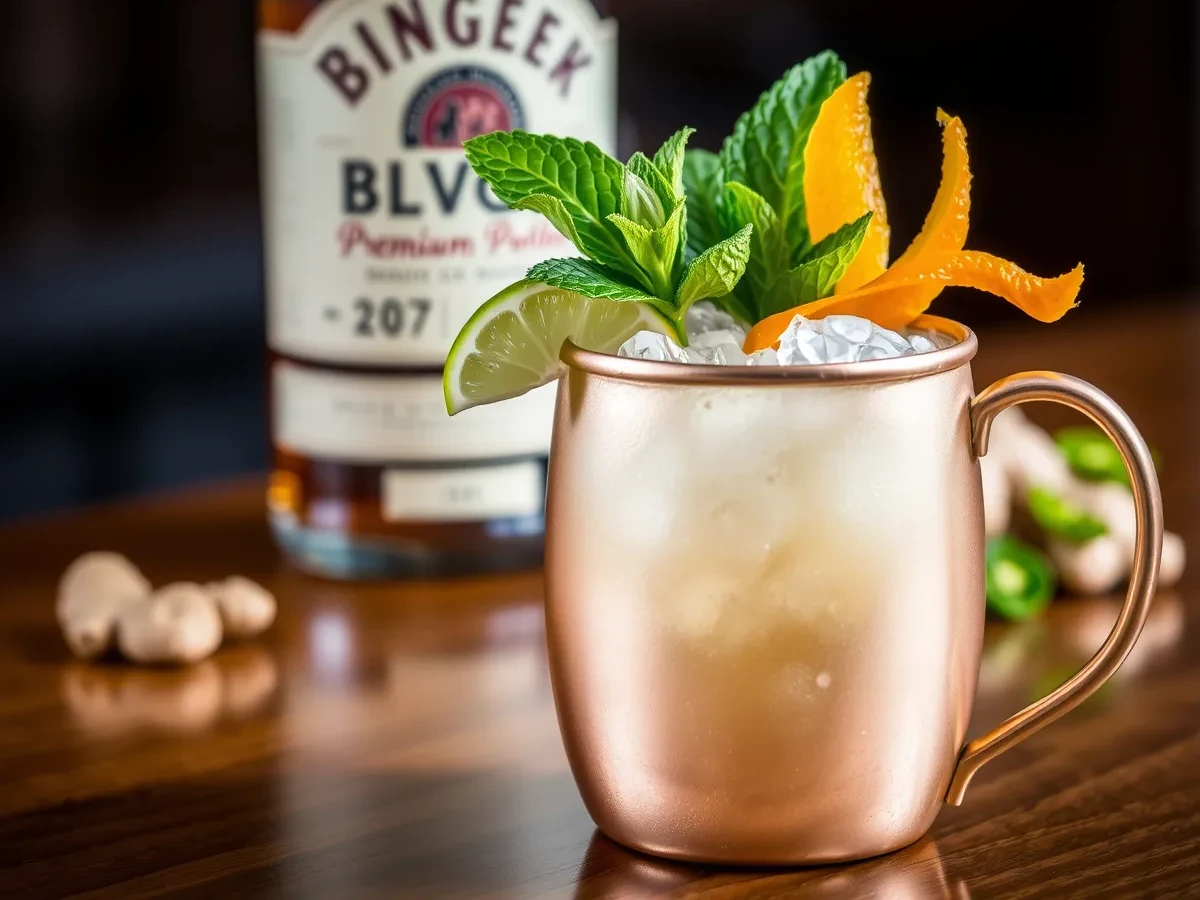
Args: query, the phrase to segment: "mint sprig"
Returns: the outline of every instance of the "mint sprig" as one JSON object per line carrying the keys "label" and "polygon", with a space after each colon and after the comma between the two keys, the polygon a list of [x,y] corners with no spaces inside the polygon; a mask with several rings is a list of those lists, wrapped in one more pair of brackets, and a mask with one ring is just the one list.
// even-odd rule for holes
{"label": "mint sprig", "polygon": [[579,293],[589,297],[649,303],[667,314],[671,311],[659,298],[643,289],[630,284],[623,274],[588,259],[576,258],[555,258],[538,263],[529,269],[527,278]]}
{"label": "mint sprig", "polygon": [[700,248],[693,239],[694,257],[689,265],[685,245],[690,237],[687,216],[686,144],[693,130],[686,127],[672,136],[652,158],[636,152],[625,165],[608,156],[595,145],[572,139],[517,131],[492,133],[467,140],[464,145],[469,163],[501,201],[512,208],[538,211],[587,258],[550,260],[531,267],[527,277],[587,296],[646,303],[655,307],[673,323],[679,339],[687,342],[683,323],[687,309],[698,300],[727,296],[741,279],[749,259],[753,223],[745,223]]}
{"label": "mint sprig", "polygon": [[667,180],[676,196],[684,196],[683,170],[686,146],[691,136],[695,133],[695,128],[685,127],[670,137],[656,153],[653,160],[654,164]]}
{"label": "mint sprig", "polygon": [[[607,223],[607,216],[619,212],[626,168],[594,145],[574,139],[532,134],[517,130],[483,135],[464,142],[467,159],[478,175],[487,182],[499,199],[512,208],[535,208],[531,203],[558,210],[551,201],[558,200],[574,227],[574,235],[562,229],[560,215],[547,216],[550,222],[587,256],[602,264],[624,271],[631,271],[635,267],[620,237]],[[530,200],[540,194],[549,200]]]}
{"label": "mint sprig", "polygon": [[751,297],[765,297],[785,272],[791,267],[786,234],[775,209],[759,194],[742,184],[729,181],[719,196],[721,203],[717,216],[721,235],[736,233],[748,225],[753,225],[752,250],[744,281],[745,293]]}
{"label": "mint sprig", "polygon": [[873,214],[868,212],[855,221],[842,226],[812,247],[802,257],[799,265],[783,273],[759,300],[759,311],[764,317],[830,296],[860,249]]}
{"label": "mint sprig", "polygon": [[833,51],[825,51],[793,67],[760,97],[756,104],[736,122],[733,133],[723,143],[720,158],[726,180],[742,183],[762,195],[778,214],[789,243],[794,265],[811,245],[804,202],[804,151],[822,104],[846,78],[846,67]]}
{"label": "mint sprig", "polygon": [[805,150],[822,105],[846,78],[845,64],[828,50],[792,68],[740,118],[718,154],[686,147],[694,129],[684,128],[672,135],[652,157],[636,152],[624,165],[588,142],[518,131],[486,134],[465,142],[467,160],[500,200],[511,207],[539,212],[578,249],[585,259],[552,260],[532,267],[528,277],[589,296],[652,304],[674,324],[678,337],[686,342],[683,320],[689,305],[710,298],[750,325],[772,314],[831,295],[861,247],[871,219],[870,212],[815,243],[808,229],[804,190]]}
{"label": "mint sprig", "polygon": [[711,247],[690,263],[677,293],[676,304],[679,308],[685,309],[698,300],[724,296],[732,292],[746,268],[751,250],[752,225],[748,225],[735,235]]}
{"label": "mint sprig", "polygon": [[679,279],[682,262],[681,245],[685,204],[678,203],[671,215],[660,227],[651,229],[627,217],[615,214],[608,218],[621,232],[641,271],[649,277],[651,288],[657,296],[666,297],[672,294]]}
{"label": "mint sprig", "polygon": [[725,237],[720,218],[720,202],[724,181],[720,159],[717,154],[701,149],[686,149],[682,170],[683,189],[686,196],[689,218],[688,222],[686,246],[689,258],[694,258]]}
{"label": "mint sprig", "polygon": [[804,152],[822,105],[847,76],[843,62],[828,50],[792,68],[760,97],[756,105],[739,119],[718,155],[695,149],[687,151],[682,173],[690,211],[686,246],[693,253],[750,225],[754,226],[746,275],[721,302],[726,308],[755,322],[775,313],[831,295],[861,247],[871,218],[870,213],[836,230],[813,246],[808,228],[804,192]]}

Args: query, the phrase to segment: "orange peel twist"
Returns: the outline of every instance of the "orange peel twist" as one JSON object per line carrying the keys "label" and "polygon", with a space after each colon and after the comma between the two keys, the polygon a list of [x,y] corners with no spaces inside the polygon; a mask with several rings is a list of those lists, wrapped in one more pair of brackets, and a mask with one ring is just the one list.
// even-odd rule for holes
{"label": "orange peel twist", "polygon": [[873,142],[867,96],[870,74],[863,71],[846,80],[822,104],[804,152],[805,169],[804,188],[807,221],[812,241],[816,243],[846,223],[853,221],[870,211],[873,215],[859,252],[837,284],[837,292],[848,292],[873,280],[888,268],[890,231]]}
{"label": "orange peel twist", "polygon": [[1073,307],[1083,279],[1082,263],[1068,273],[1056,278],[1042,278],[1029,273],[1010,261],[979,251],[959,251],[930,255],[923,265],[890,270],[886,284],[882,278],[864,288],[848,294],[836,295],[777,314],[760,321],[750,332],[744,345],[745,352],[750,353],[775,345],[796,314],[816,320],[833,314],[862,316],[883,327],[897,330],[907,327],[928,308],[931,294],[936,296],[946,286],[972,287],[1000,296],[1039,321],[1049,323],[1057,320]]}
{"label": "orange peel twist", "polygon": [[[812,153],[815,169],[806,150],[806,200],[814,241],[871,208],[882,223],[882,254],[878,234],[869,232],[859,253],[832,296],[771,316],[753,326],[743,346],[747,354],[775,345],[796,314],[815,320],[833,314],[858,315],[889,329],[904,329],[928,309],[934,299],[948,286],[972,287],[997,295],[1041,322],[1054,322],[1074,307],[1083,279],[1083,264],[1056,278],[1043,278],[1030,274],[1012,262],[983,252],[964,250],[969,225],[971,176],[964,123],[938,109],[938,119],[943,127],[943,159],[941,183],[920,233],[891,268],[887,270],[887,226],[865,105],[868,74],[861,73],[848,80],[825,102],[812,135],[822,143]],[[823,125],[838,138],[817,132]],[[859,136],[854,142],[845,137],[851,132]],[[826,106],[836,101],[826,119]]]}
{"label": "orange peel twist", "polygon": [[938,109],[937,117],[942,129],[943,158],[941,180],[938,191],[921,230],[901,256],[895,262],[893,268],[920,264],[929,257],[940,252],[962,250],[966,242],[969,226],[971,173],[966,141],[966,130],[961,120]]}

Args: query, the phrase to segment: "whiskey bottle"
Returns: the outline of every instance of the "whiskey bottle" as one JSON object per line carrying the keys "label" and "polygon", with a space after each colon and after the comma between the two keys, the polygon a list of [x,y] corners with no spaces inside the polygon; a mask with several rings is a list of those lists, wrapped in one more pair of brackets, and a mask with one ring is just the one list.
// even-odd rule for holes
{"label": "whiskey bottle", "polygon": [[282,550],[302,569],[332,578],[359,578],[471,572],[533,566],[541,560],[546,466],[553,404],[553,385],[499,406],[470,410],[451,419],[445,412],[440,379],[446,353],[455,334],[476,307],[544,257],[573,254],[567,241],[533,213],[508,211],[469,168],[460,144],[473,135],[512,128],[574,136],[615,150],[616,24],[589,0],[260,0],[259,79],[273,465],[267,500],[272,526]]}

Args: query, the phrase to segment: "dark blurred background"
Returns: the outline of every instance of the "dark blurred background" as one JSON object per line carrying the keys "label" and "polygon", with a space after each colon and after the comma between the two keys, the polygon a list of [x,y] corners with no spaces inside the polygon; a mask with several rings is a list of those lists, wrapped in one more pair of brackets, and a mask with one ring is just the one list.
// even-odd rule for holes
{"label": "dark blurred background", "polygon": [[[263,295],[257,192],[253,2],[241,0],[0,0],[0,119],[4,180],[0,198],[0,307],[5,335],[0,356],[0,519],[266,468]],[[697,143],[715,149],[736,118],[787,66],[827,46],[839,50],[852,71],[872,71],[871,110],[896,254],[916,232],[936,189],[941,164],[936,106],[962,116],[969,130],[974,174],[971,245],[1008,256],[1041,275],[1059,274],[1081,259],[1088,273],[1080,316],[1195,300],[1197,228],[1200,211],[1196,142],[1199,16],[1194,2],[964,2],[872,0],[614,0],[621,27],[622,150],[653,146],[682,123],[698,127]],[[1018,316],[990,297],[963,294],[939,300],[939,311],[976,324],[1016,325]]]}

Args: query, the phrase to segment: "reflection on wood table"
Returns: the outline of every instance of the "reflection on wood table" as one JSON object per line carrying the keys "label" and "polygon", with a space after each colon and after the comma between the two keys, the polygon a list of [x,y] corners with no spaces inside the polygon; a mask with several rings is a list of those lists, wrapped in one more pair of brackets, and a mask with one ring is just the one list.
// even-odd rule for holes
{"label": "reflection on wood table", "polygon": [[[1195,578],[1189,573],[1178,592],[1159,596],[1139,647],[1110,685],[1084,706],[980,771],[961,809],[946,809],[926,838],[904,851],[857,865],[793,871],[737,871],[666,863],[628,852],[596,833],[575,790],[559,740],[544,656],[540,574],[386,585],[342,585],[308,579],[281,564],[265,530],[260,484],[245,483],[11,525],[0,534],[0,889],[6,897],[270,896],[335,897],[631,897],[703,895],[707,897],[1060,897],[1200,895],[1200,662]],[[281,599],[280,619],[263,640],[229,648],[190,670],[158,671],[71,662],[53,621],[55,579],[76,554],[101,547],[129,554],[154,582],[215,579],[236,572],[265,582]],[[1163,454],[1167,526],[1200,547],[1200,470],[1191,464],[1200,394],[1200,359],[1191,351],[1200,319],[1179,311],[1152,314],[1135,326],[1081,317],[1055,328],[986,335],[976,371],[980,383],[1022,368],[1057,368],[1094,381],[1126,407]],[[1039,622],[989,626],[973,730],[976,734],[1062,681],[1100,645],[1116,614],[1120,599],[1062,600]]]}

